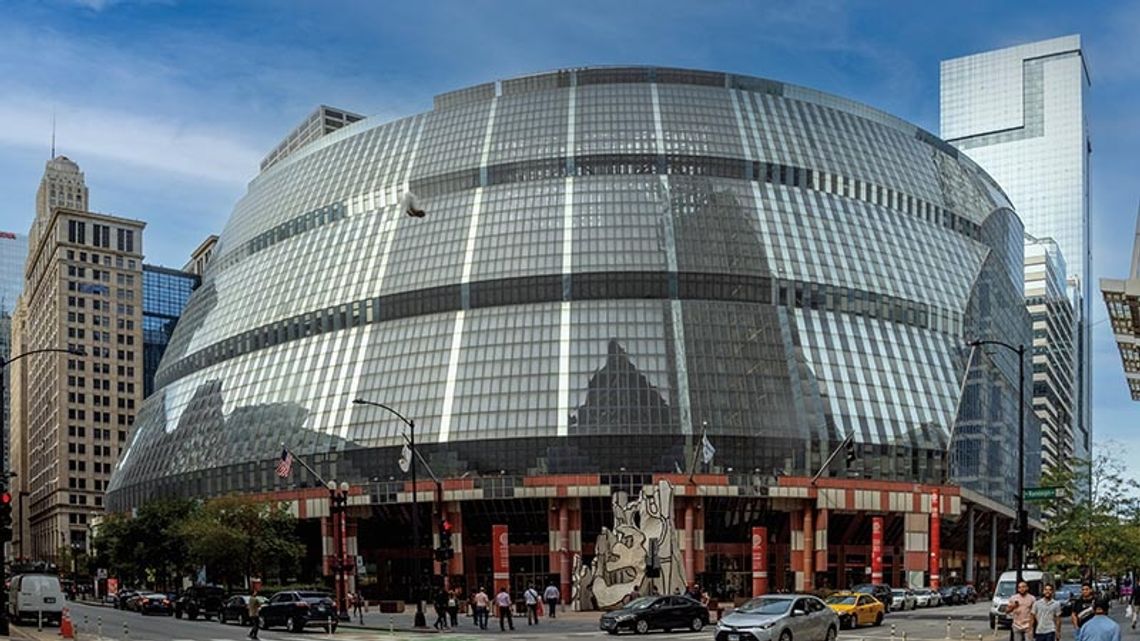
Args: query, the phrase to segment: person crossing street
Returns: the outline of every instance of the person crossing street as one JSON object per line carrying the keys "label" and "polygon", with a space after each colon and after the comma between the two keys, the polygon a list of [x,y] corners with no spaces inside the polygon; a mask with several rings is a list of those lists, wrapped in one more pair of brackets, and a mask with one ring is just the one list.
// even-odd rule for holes
{"label": "person crossing street", "polygon": [[511,597],[506,587],[502,587],[495,599],[496,604],[499,610],[499,621],[501,631],[506,629],[504,626],[504,622],[508,623],[511,630],[514,631],[513,618],[511,608]]}
{"label": "person crossing street", "polygon": [[560,598],[560,591],[553,581],[550,582],[544,591],[544,599],[547,605],[549,618],[556,618],[555,610]]}
{"label": "person crossing street", "polygon": [[249,597],[247,609],[248,616],[251,627],[247,635],[251,639],[258,640],[258,633],[260,625],[260,618],[259,614],[261,606],[261,600],[256,590]]}

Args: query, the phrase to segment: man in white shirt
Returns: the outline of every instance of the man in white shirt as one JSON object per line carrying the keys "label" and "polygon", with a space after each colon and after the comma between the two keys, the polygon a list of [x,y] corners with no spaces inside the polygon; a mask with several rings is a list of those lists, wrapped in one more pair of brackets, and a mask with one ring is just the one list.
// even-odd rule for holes
{"label": "man in white shirt", "polygon": [[537,625],[539,621],[537,610],[540,596],[532,583],[524,593],[524,598],[527,610],[527,619],[528,625]]}
{"label": "man in white shirt", "polygon": [[543,596],[548,608],[548,617],[552,618],[556,618],[555,612],[556,606],[560,599],[560,592],[552,580],[546,588]]}

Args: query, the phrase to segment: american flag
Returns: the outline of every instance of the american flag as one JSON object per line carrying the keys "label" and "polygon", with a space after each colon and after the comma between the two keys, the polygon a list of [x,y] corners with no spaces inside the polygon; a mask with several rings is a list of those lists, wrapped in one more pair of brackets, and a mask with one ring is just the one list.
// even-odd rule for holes
{"label": "american flag", "polygon": [[276,474],[282,478],[286,478],[290,475],[293,462],[293,454],[286,449],[288,448],[283,448],[280,460],[276,467]]}

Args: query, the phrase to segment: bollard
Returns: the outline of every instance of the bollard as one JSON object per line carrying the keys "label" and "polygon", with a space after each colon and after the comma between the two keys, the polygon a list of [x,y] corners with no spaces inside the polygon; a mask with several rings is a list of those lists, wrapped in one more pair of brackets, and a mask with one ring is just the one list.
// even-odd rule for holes
{"label": "bollard", "polygon": [[965,641],[966,637],[966,628],[965,626],[961,626],[961,641]]}
{"label": "bollard", "polygon": [[124,641],[129,641],[129,634],[128,623],[124,620],[123,627],[123,637]]}
{"label": "bollard", "polygon": [[895,641],[896,639],[896,625],[891,623],[891,627],[890,636],[891,641]]}
{"label": "bollard", "polygon": [[102,626],[102,617],[98,615],[97,620],[97,634],[99,639],[101,640],[103,639]]}
{"label": "bollard", "polygon": [[333,619],[331,615],[328,619],[328,621],[326,631],[330,636],[332,635],[334,631],[333,624]]}
{"label": "bollard", "polygon": [[37,631],[42,632],[43,628],[43,611],[39,609],[37,617]]}
{"label": "bollard", "polygon": [[951,617],[947,615],[946,622],[946,627],[945,640],[950,641],[951,637]]}
{"label": "bollard", "polygon": [[902,639],[903,641],[907,641],[908,635],[908,634],[905,630],[902,634]]}
{"label": "bollard", "polygon": [[394,616],[390,615],[389,620],[389,632],[390,634],[394,634]]}

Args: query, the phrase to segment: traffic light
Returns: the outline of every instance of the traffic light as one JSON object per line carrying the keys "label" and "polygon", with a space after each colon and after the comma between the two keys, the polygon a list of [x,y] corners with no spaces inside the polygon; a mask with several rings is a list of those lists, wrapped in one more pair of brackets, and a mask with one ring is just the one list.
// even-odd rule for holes
{"label": "traffic light", "polygon": [[451,560],[454,556],[454,551],[452,547],[452,524],[445,518],[440,522],[439,535],[440,546],[436,551],[436,556],[437,560],[442,561]]}
{"label": "traffic light", "polygon": [[0,544],[12,541],[12,496],[10,492],[6,491],[0,493]]}
{"label": "traffic light", "polygon": [[853,438],[849,438],[845,444],[845,454],[846,462],[849,464],[855,461],[857,457],[856,451],[856,447]]}

